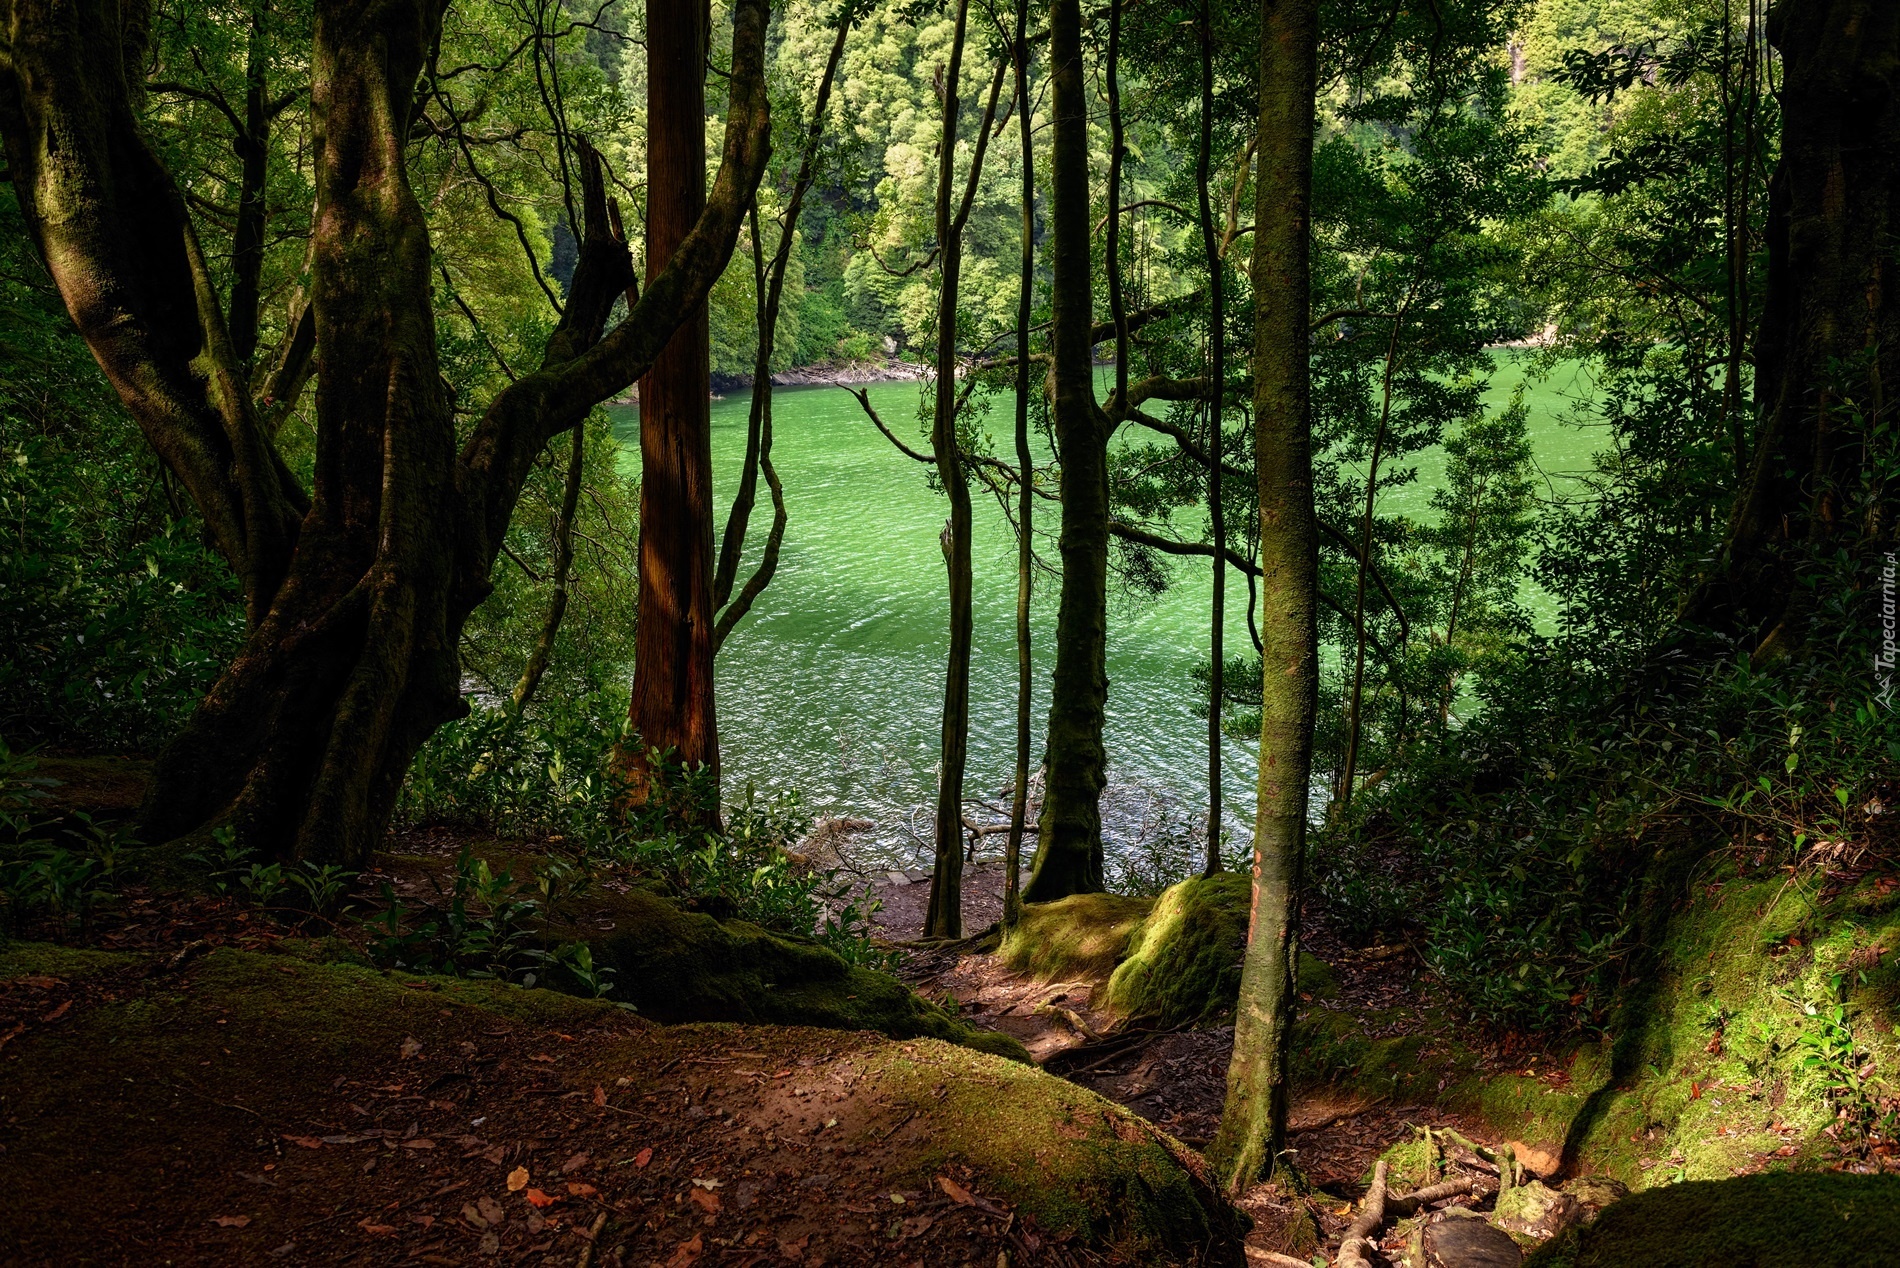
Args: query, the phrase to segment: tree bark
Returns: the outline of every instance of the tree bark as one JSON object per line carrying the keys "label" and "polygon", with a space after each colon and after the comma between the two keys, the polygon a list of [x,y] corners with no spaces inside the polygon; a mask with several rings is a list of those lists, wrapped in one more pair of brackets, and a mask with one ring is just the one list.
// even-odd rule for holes
{"label": "tree bark", "polygon": [[1052,0],[1050,11],[1053,125],[1051,228],[1054,431],[1061,467],[1061,587],[1056,636],[1057,645],[1046,746],[1047,775],[1033,873],[1023,893],[1024,901],[1041,902],[1104,889],[1099,797],[1106,781],[1103,729],[1106,694],[1106,596],[1109,507],[1106,454],[1107,425],[1093,395],[1087,117],[1079,0]]}
{"label": "tree bark", "polygon": [[1031,750],[1033,664],[1031,641],[1031,604],[1033,585],[1033,536],[1034,469],[1029,436],[1030,323],[1033,311],[1035,248],[1035,194],[1032,111],[1029,90],[1028,0],[1016,0],[1012,49],[1021,150],[1021,248],[1016,340],[1014,431],[1019,478],[1016,629],[1017,652],[1016,749],[1010,823],[1005,852],[1004,923],[1013,927],[1020,914],[1020,859],[1026,820]]}
{"label": "tree bark", "polygon": [[[631,803],[644,804],[658,793],[649,754],[658,753],[690,770],[704,768],[717,788],[719,759],[714,692],[714,630],[709,321],[702,301],[678,330],[641,383],[640,395],[641,477],[638,622],[629,721],[635,741],[615,754]],[[707,39],[705,5],[699,0],[656,0],[648,7],[648,189],[646,255],[649,286],[693,227],[705,206],[704,68]]]}
{"label": "tree bark", "polygon": [[1725,630],[1756,644],[1759,657],[1800,643],[1805,623],[1798,573],[1802,563],[1864,539],[1891,538],[1896,492],[1890,487],[1859,496],[1866,445],[1888,410],[1885,390],[1900,374],[1900,295],[1892,237],[1900,227],[1900,8],[1880,0],[1791,0],[1774,8],[1767,26],[1783,63],[1781,154],[1769,191],[1767,288],[1756,350],[1756,397],[1762,411],[1751,467],[1715,565],[1683,610],[1686,622]]}
{"label": "tree bark", "polygon": [[529,467],[549,442],[644,372],[723,269],[767,152],[763,0],[738,0],[725,153],[707,214],[624,321],[602,336],[612,304],[632,278],[626,244],[613,237],[598,157],[584,153],[585,232],[573,288],[540,367],[497,394],[459,454],[436,363],[427,226],[404,169],[413,90],[441,11],[432,0],[340,0],[322,7],[314,33],[312,104],[318,130],[310,308],[319,365],[315,488],[307,499],[288,474],[257,419],[177,189],[138,131],[126,79],[143,71],[145,30],[104,0],[0,0],[9,40],[0,50],[0,119],[19,202],[72,316],[143,432],[193,498],[244,586],[253,629],[181,735],[161,756],[141,825],[154,844],[230,826],[238,844],[266,855],[360,863],[374,850],[415,747],[442,721],[463,711],[456,646],[463,620],[491,589],[487,578]]}
{"label": "tree bark", "polygon": [[1254,382],[1262,580],[1263,698],[1251,908],[1225,1108],[1208,1157],[1231,1194],[1272,1173],[1285,1148],[1291,1038],[1299,947],[1299,911],[1314,718],[1317,698],[1316,537],[1312,482],[1309,347],[1310,270],[1309,237],[1317,49],[1317,0],[1261,0],[1260,110],[1254,260],[1255,331]]}

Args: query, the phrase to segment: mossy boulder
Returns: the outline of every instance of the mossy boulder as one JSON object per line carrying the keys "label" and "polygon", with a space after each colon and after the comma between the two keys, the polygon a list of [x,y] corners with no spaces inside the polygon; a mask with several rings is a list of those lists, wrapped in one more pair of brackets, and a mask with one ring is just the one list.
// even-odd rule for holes
{"label": "mossy boulder", "polygon": [[1011,970],[1041,982],[1082,981],[1105,984],[1127,951],[1130,940],[1156,905],[1156,899],[1098,893],[1076,895],[1048,903],[1026,904],[1016,925],[1006,933],[998,953]]}
{"label": "mossy boulder", "polygon": [[[826,1258],[851,1237],[869,1238],[906,1263],[891,1216],[909,1217],[927,1195],[941,1208],[944,1176],[1072,1247],[1128,1264],[1241,1264],[1234,1220],[1199,1159],[1116,1105],[1028,1066],[944,1042],[799,1027],[655,1024],[609,1004],[498,983],[429,978],[224,948],[187,961],[16,946],[0,949],[0,990],[71,994],[69,1007],[26,1009],[30,1025],[0,1052],[0,1132],[15,1211],[6,1253],[29,1263],[120,1262],[255,1264],[292,1242],[291,1262],[472,1262],[484,1219],[465,1215],[465,1202],[506,1204],[498,1262],[526,1262],[539,1246],[528,1200],[503,1180],[524,1167],[580,1228],[598,1206],[641,1213],[612,1227],[628,1262],[664,1262],[700,1230],[702,1211],[683,1200],[694,1177],[718,1176],[725,1201],[717,1235],[814,1217],[811,1254]],[[741,1177],[778,1175],[778,1187],[747,1211],[735,1194]],[[837,1202],[814,1206],[808,1178]],[[908,1207],[887,1196],[898,1185],[911,1189]]]}
{"label": "mossy boulder", "polygon": [[1160,895],[1143,921],[1132,931],[1122,957],[1109,980],[1102,1003],[1107,1010],[1122,1017],[1150,1019],[1157,1025],[1170,1026],[1213,1019],[1232,1012],[1238,997],[1251,894],[1249,877],[1225,872],[1212,878],[1195,878],[1174,885]]}
{"label": "mossy boulder", "polygon": [[[1018,925],[1005,936],[1000,953],[1007,967],[1042,982],[1082,981],[1099,987],[1095,1005],[1118,1018],[1146,1020],[1164,1026],[1214,1021],[1231,1014],[1237,1002],[1251,896],[1251,880],[1240,873],[1181,881],[1155,898],[1092,894],[1027,906]],[[1319,1000],[1335,993],[1339,985],[1330,968],[1309,953],[1301,953],[1300,982],[1302,993]]]}
{"label": "mossy boulder", "polygon": [[1609,1207],[1590,1226],[1572,1228],[1545,1245],[1526,1261],[1526,1268],[1850,1268],[1895,1261],[1900,1249],[1900,1177],[1817,1173],[1781,1173],[1675,1184],[1636,1194]]}
{"label": "mossy boulder", "polygon": [[933,1037],[1023,1062],[1031,1060],[1017,1039],[969,1026],[887,974],[847,964],[837,953],[814,941],[773,933],[753,924],[684,911],[664,898],[636,889],[589,904],[595,928],[551,926],[550,936],[588,941],[596,967],[614,970],[614,1000],[632,1005],[643,1016],[666,1023],[726,1021],[873,1031],[894,1038]]}

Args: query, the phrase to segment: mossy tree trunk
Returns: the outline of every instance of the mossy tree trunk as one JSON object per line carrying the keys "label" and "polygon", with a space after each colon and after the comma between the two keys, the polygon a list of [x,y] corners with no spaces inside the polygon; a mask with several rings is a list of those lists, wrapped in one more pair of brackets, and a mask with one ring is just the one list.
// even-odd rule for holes
{"label": "mossy tree trunk", "polygon": [[460,452],[436,362],[427,224],[404,167],[415,87],[442,11],[427,0],[342,0],[322,7],[314,32],[312,102],[317,129],[311,299],[318,380],[315,485],[307,496],[287,470],[249,393],[207,268],[177,188],[141,133],[132,104],[150,36],[139,11],[102,0],[7,0],[0,13],[12,39],[0,52],[0,127],[24,218],[76,324],[144,435],[191,496],[242,585],[251,626],[245,644],[158,764],[142,827],[154,844],[228,824],[239,844],[272,855],[361,863],[379,842],[409,759],[437,725],[463,711],[456,647],[462,621],[491,589],[488,574],[529,468],[546,445],[643,372],[722,271],[767,151],[762,0],[739,0],[726,153],[707,216],[623,322],[606,332],[610,308],[632,274],[626,245],[613,236],[598,156],[584,151],[584,236],[573,286],[540,368],[497,393]]}
{"label": "mossy tree trunk", "polygon": [[[648,754],[663,753],[689,770],[706,769],[717,788],[719,755],[714,694],[714,559],[710,420],[709,315],[703,302],[695,306],[640,383],[641,472],[638,619],[628,725],[637,743],[620,748],[614,760],[633,803],[644,803],[657,792]],[[702,0],[653,0],[647,11],[648,137],[646,259],[649,281],[664,267],[698,221],[705,207],[705,75],[708,11]]]}
{"label": "mossy tree trunk", "polygon": [[1298,917],[1317,687],[1316,602],[1316,530],[1313,504],[1309,366],[1310,250],[1309,235],[1318,28],[1317,0],[1261,0],[1260,98],[1253,275],[1255,304],[1254,405],[1260,523],[1263,695],[1251,909],[1225,1107],[1209,1158],[1231,1193],[1271,1173],[1285,1148],[1291,1038],[1299,947]]}
{"label": "mossy tree trunk", "polygon": [[1045,749],[1047,771],[1034,871],[1023,893],[1024,901],[1041,902],[1104,888],[1099,798],[1106,781],[1103,729],[1106,695],[1106,577],[1110,515],[1106,457],[1107,423],[1094,398],[1087,99],[1084,82],[1079,0],[1053,0],[1050,9],[1052,98],[1051,211],[1053,423],[1061,470],[1061,582],[1051,703]]}
{"label": "mossy tree trunk", "polygon": [[1869,541],[1893,541],[1896,489],[1873,474],[1877,428],[1892,415],[1884,393],[1900,379],[1900,261],[1893,244],[1900,229],[1900,7],[1883,0],[1790,0],[1773,9],[1768,32],[1783,61],[1781,156],[1769,190],[1767,289],[1756,347],[1756,396],[1762,412],[1753,457],[1721,554],[1684,613],[1691,623],[1716,627],[1746,639],[1763,653],[1800,644],[1805,619],[1798,574],[1803,562]]}

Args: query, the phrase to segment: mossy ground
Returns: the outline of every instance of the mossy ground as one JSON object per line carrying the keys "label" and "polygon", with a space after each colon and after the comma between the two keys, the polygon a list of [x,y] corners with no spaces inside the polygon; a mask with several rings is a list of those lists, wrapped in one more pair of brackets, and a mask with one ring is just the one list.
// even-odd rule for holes
{"label": "mossy ground", "polygon": [[[1193,1156],[1095,1095],[1008,1060],[923,1038],[900,1043],[863,1033],[763,1026],[657,1026],[612,1005],[493,983],[407,977],[355,966],[223,948],[173,968],[168,958],[15,946],[0,952],[0,993],[26,1022],[0,1056],[0,1128],[15,1213],[7,1262],[263,1263],[274,1249],[290,1262],[517,1262],[540,1253],[579,1254],[573,1230],[607,1214],[598,1263],[660,1263],[694,1241],[770,1250],[778,1240],[832,1264],[938,1263],[932,1245],[1035,1263],[1032,1243],[1086,1246],[1121,1263],[1239,1263],[1230,1217]],[[522,1167],[546,1206],[504,1181]]]}
{"label": "mossy ground", "polygon": [[1590,1227],[1572,1230],[1547,1243],[1526,1261],[1526,1268],[1852,1268],[1900,1262],[1900,1177],[1823,1174],[1754,1175],[1718,1182],[1688,1182],[1643,1192],[1610,1206]]}

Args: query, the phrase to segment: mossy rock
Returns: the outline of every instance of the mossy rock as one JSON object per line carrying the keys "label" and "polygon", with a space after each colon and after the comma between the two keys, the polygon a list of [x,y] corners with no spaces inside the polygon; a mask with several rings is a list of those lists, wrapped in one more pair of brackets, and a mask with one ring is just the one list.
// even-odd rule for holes
{"label": "mossy rock", "polygon": [[1193,878],[1166,889],[1130,937],[1123,956],[1109,980],[1102,1004],[1108,1011],[1123,1017],[1150,1019],[1163,1027],[1208,1020],[1231,1013],[1237,1001],[1251,898],[1251,879],[1240,874],[1224,873],[1211,878]]}
{"label": "mossy rock", "polygon": [[[1155,899],[1094,893],[1026,907],[1018,925],[1005,936],[1000,953],[1008,968],[1043,982],[1084,981],[1104,988],[1095,1004],[1115,1017],[1145,1019],[1164,1026],[1213,1021],[1231,1014],[1237,1002],[1251,898],[1251,879],[1241,873],[1180,881]],[[1309,953],[1301,953],[1300,991],[1316,1000],[1332,996],[1339,986],[1330,968]]]}
{"label": "mossy rock", "polygon": [[[3,1260],[30,1263],[125,1262],[256,1263],[290,1240],[301,1262],[413,1260],[473,1193],[527,1207],[502,1181],[517,1164],[554,1177],[576,1149],[625,1154],[627,1164],[583,1172],[608,1198],[668,1220],[702,1155],[729,1152],[744,1116],[787,1111],[814,1121],[779,1135],[809,1172],[854,1173],[857,1187],[930,1189],[952,1174],[984,1199],[1005,1201],[1047,1235],[1130,1264],[1241,1264],[1236,1222],[1199,1158],[1117,1106],[1035,1068],[952,1044],[800,1027],[652,1024],[613,1005],[498,983],[425,978],[224,948],[173,968],[167,957],[112,957],[110,964],[36,946],[0,948],[0,982],[72,967],[127,970],[51,1022],[32,1026],[0,1053],[0,1131],[15,1210],[34,1214],[11,1227]],[[468,1144],[470,1131],[509,1148],[500,1163]],[[632,1154],[647,1142],[662,1146],[652,1168]],[[794,1187],[781,1205],[802,1214],[811,1206]],[[381,1222],[373,1214],[400,1200],[406,1218]],[[432,1214],[434,1234],[406,1219],[411,1209]],[[663,1262],[650,1239],[630,1262]],[[631,1109],[602,1109],[604,1095]],[[519,1234],[520,1213],[502,1231]]]}
{"label": "mossy rock", "polygon": [[637,889],[590,905],[590,913],[613,924],[612,930],[552,927],[548,933],[558,941],[572,936],[589,942],[596,967],[613,969],[613,999],[633,1005],[643,1016],[662,1022],[718,1022],[760,1023],[874,1031],[893,1038],[933,1037],[1027,1063],[1030,1056],[1015,1038],[969,1026],[889,975],[847,964],[838,954],[816,942],[776,934],[750,923],[687,912],[662,898]]}
{"label": "mossy rock", "polygon": [[1900,1259],[1900,1177],[1815,1173],[1781,1173],[1675,1184],[1633,1195],[1607,1208],[1592,1225],[1567,1230],[1527,1259],[1525,1268],[1855,1268]]}
{"label": "mossy rock", "polygon": [[1007,931],[1000,948],[1000,956],[1009,969],[1041,982],[1082,981],[1105,984],[1126,953],[1131,939],[1157,903],[1153,898],[1096,893],[1076,895],[1047,903],[1026,904],[1015,927]]}

